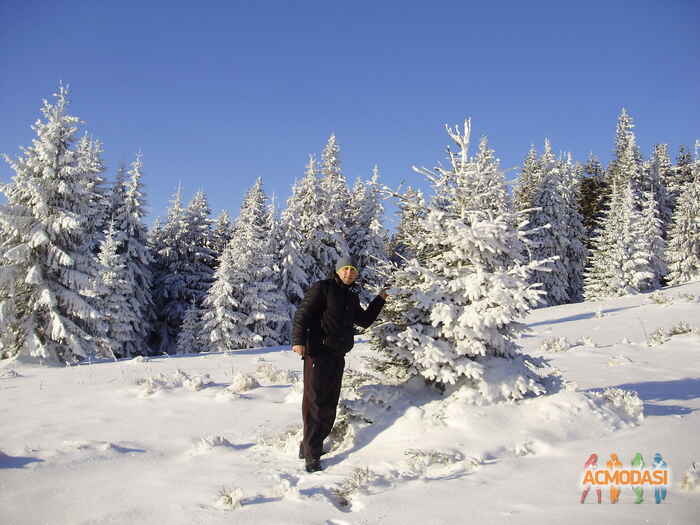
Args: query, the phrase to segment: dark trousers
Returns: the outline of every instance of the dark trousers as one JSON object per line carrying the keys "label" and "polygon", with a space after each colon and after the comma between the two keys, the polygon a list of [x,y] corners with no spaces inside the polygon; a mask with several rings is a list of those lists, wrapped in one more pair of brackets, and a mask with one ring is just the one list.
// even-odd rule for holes
{"label": "dark trousers", "polygon": [[303,426],[304,433],[302,446],[306,458],[320,458],[324,439],[331,433],[336,416],[336,411],[341,389],[345,360],[343,354],[335,354],[330,351],[323,351],[312,357],[308,356],[304,357],[304,389],[302,406]]}

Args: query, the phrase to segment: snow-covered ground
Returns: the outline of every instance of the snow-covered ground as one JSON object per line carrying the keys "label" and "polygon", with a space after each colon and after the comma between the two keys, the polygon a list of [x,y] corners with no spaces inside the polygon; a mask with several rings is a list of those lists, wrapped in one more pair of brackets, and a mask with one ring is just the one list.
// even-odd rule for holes
{"label": "snow-covered ground", "polygon": [[[312,524],[595,523],[700,523],[700,490],[681,490],[681,480],[693,462],[700,462],[700,336],[697,332],[664,337],[669,330],[684,331],[681,321],[700,329],[700,282],[648,294],[537,310],[526,320],[532,332],[521,340],[525,352],[549,359],[567,381],[560,392],[514,404],[479,406],[425,392],[419,385],[402,389],[372,385],[360,374],[369,346],[361,341],[349,357],[346,385],[364,385],[344,391],[351,411],[342,416],[321,473],[307,474],[296,457],[300,419],[300,359],[281,348],[251,349],[228,355],[214,354],[109,362],[65,368],[43,368],[15,362],[0,363],[0,524]],[[591,492],[585,505],[579,504],[579,482],[585,460],[595,451],[604,463],[613,451],[627,464],[638,451],[649,461],[660,451],[672,469],[673,483],[666,501],[658,506],[648,492],[642,505],[634,505],[631,489],[623,489],[620,504],[611,506],[607,492],[599,506]],[[643,404],[643,414],[635,398],[600,394],[609,387],[636,391]]]}

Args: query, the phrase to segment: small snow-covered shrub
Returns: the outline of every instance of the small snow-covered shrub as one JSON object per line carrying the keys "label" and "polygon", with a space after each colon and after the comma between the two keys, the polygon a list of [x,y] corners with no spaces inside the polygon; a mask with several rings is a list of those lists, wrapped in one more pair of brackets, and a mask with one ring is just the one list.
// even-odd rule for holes
{"label": "small snow-covered shrub", "polygon": [[141,387],[141,395],[148,396],[156,393],[160,391],[171,390],[183,387],[193,391],[198,391],[213,384],[208,374],[191,376],[179,369],[170,377],[166,376],[165,374],[161,373],[156,376],[151,376],[136,380],[136,384]]}
{"label": "small snow-covered shrub", "polygon": [[548,338],[543,341],[539,348],[540,351],[549,352],[560,352],[567,351],[572,348],[573,344],[565,337],[555,337],[553,338]]}
{"label": "small snow-covered shrub", "polygon": [[578,340],[578,344],[582,346],[593,347],[593,348],[597,347],[597,345],[590,336],[583,336]]}
{"label": "small snow-covered shrub", "polygon": [[668,332],[668,336],[682,335],[687,334],[692,332],[693,330],[689,324],[684,321],[682,321],[677,324],[671,327]]}
{"label": "small snow-covered shrub", "polygon": [[519,443],[513,446],[512,451],[517,456],[523,456],[534,455],[535,453],[534,445],[532,441],[524,441],[526,442]]}
{"label": "small snow-covered shrub", "polygon": [[681,489],[689,492],[700,491],[700,465],[693,462],[688,470],[685,472],[680,484]]}
{"label": "small snow-covered shrub", "polygon": [[276,384],[286,384],[298,382],[300,375],[298,371],[280,369],[268,362],[262,362],[256,367],[255,375],[258,380]]}
{"label": "small snow-covered shrub", "polygon": [[234,510],[240,508],[242,504],[243,492],[241,488],[232,488],[222,487],[218,494],[218,498],[215,505],[218,508],[225,510]]}
{"label": "small snow-covered shrub", "polygon": [[365,491],[369,485],[380,480],[382,477],[367,467],[359,467],[354,469],[351,475],[347,478],[331,489],[331,491],[337,499],[338,505],[342,507],[350,506],[352,496],[358,492]]}
{"label": "small snow-covered shrub", "polygon": [[677,298],[682,301],[690,303],[694,303],[699,302],[700,299],[695,295],[687,293],[682,293],[677,295]]}
{"label": "small snow-covered shrub", "polygon": [[301,425],[292,425],[282,432],[276,433],[260,433],[257,437],[256,441],[258,445],[270,447],[288,453],[296,453],[303,436],[303,429]]}
{"label": "small snow-covered shrub", "polygon": [[409,462],[414,470],[418,470],[422,471],[433,465],[448,465],[463,461],[465,457],[461,452],[449,450],[445,451],[438,450],[408,449],[404,451],[404,455],[409,458]]}
{"label": "small snow-covered shrub", "polygon": [[0,379],[6,379],[24,377],[14,369],[0,369]]}
{"label": "small snow-covered shrub", "polygon": [[227,389],[235,393],[240,393],[245,392],[261,386],[257,379],[253,376],[249,374],[237,373],[233,376],[231,385],[228,386]]}
{"label": "small snow-covered shrub", "polygon": [[648,299],[650,303],[664,305],[669,305],[673,303],[673,299],[669,296],[659,291],[657,291],[648,295]]}
{"label": "small snow-covered shrub", "polygon": [[670,338],[665,334],[662,328],[660,328],[655,331],[651,333],[647,340],[647,344],[649,347],[660,346],[669,341]]}
{"label": "small snow-covered shrub", "polygon": [[189,377],[183,381],[183,386],[187,388],[192,391],[198,391],[202,389],[212,385],[213,383],[210,378],[209,374],[205,374],[201,376],[197,376]]}
{"label": "small snow-covered shrub", "polygon": [[135,363],[135,364],[148,362],[150,359],[146,356],[137,356],[130,360],[131,363]]}
{"label": "small snow-covered shrub", "polygon": [[223,437],[218,435],[201,438],[192,449],[192,453],[196,455],[205,454],[210,452],[217,448],[222,448],[233,447],[233,444]]}
{"label": "small snow-covered shrub", "polygon": [[597,406],[605,411],[610,411],[618,420],[624,424],[630,423],[638,425],[643,422],[644,416],[643,403],[636,392],[615,388],[608,388],[601,392],[593,392],[588,394],[589,396]]}

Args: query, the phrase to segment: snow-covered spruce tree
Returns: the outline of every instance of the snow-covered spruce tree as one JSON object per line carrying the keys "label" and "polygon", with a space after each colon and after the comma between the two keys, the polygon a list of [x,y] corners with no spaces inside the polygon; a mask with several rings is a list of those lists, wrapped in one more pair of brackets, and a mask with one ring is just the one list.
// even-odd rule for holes
{"label": "snow-covered spruce tree", "polygon": [[128,172],[117,176],[112,195],[112,220],[118,246],[118,252],[124,255],[124,261],[126,268],[126,277],[134,291],[129,300],[130,308],[135,312],[138,322],[135,327],[138,337],[127,347],[127,355],[148,354],[147,342],[155,319],[154,304],[152,295],[153,277],[151,269],[153,261],[148,245],[148,232],[144,222],[147,204],[142,180],[143,174],[143,166],[142,155],[139,153],[131,164]]}
{"label": "snow-covered spruce tree", "polygon": [[350,253],[361,269],[359,281],[362,286],[361,299],[368,304],[382,286],[384,279],[380,274],[378,268],[388,261],[387,250],[388,234],[382,224],[384,209],[381,199],[380,193],[378,169],[375,165],[371,180],[365,181],[358,179],[355,184],[352,196],[349,216],[351,220],[348,230],[348,243]]}
{"label": "snow-covered spruce tree", "polygon": [[93,228],[104,218],[104,197],[98,189],[101,180],[95,170],[99,165],[99,145],[82,143],[81,148],[73,147],[79,119],[67,114],[68,91],[61,85],[54,104],[44,101],[42,109],[44,120],[38,120],[33,127],[37,135],[31,146],[22,150],[22,155],[16,160],[4,157],[16,173],[11,182],[0,187],[8,202],[0,208],[0,223],[7,236],[4,243],[0,265],[0,301],[0,323],[13,327],[14,340],[5,343],[5,354],[56,362],[72,362],[95,355],[95,342],[99,334],[99,313],[93,305],[93,284],[97,274],[97,261],[92,250],[99,235]]}
{"label": "snow-covered spruce tree", "polygon": [[201,324],[199,316],[200,313],[196,301],[193,300],[190,304],[189,308],[186,310],[182,325],[177,337],[176,351],[178,355],[187,354],[198,353],[203,350],[201,338]]}
{"label": "snow-covered spruce tree", "polygon": [[270,320],[270,329],[276,334],[277,344],[291,344],[291,330],[292,306],[286,299],[283,287],[282,264],[282,240],[283,230],[277,207],[276,197],[273,193],[266,217],[266,223],[265,228],[268,233],[268,240],[263,248],[270,257],[266,279],[274,287],[276,298],[276,314],[277,320]]}
{"label": "snow-covered spruce tree", "polygon": [[350,204],[350,194],[346,180],[342,173],[340,158],[340,148],[336,140],[335,135],[331,135],[321,155],[320,206],[317,210],[319,217],[320,228],[317,233],[315,258],[319,271],[319,278],[325,278],[332,271],[338,258],[349,253],[347,220]]}
{"label": "snow-covered spruce tree", "polygon": [[233,224],[227,211],[222,211],[215,221],[213,225],[211,236],[211,243],[210,247],[214,254],[217,260],[221,255],[228,244],[233,237]]}
{"label": "snow-covered spruce tree", "polygon": [[197,191],[192,200],[185,211],[186,233],[186,258],[189,264],[186,268],[188,304],[193,300],[200,304],[212,283],[215,264],[215,253],[210,247],[212,243],[212,226],[211,211],[206,194],[202,191]]}
{"label": "snow-covered spruce tree", "polygon": [[281,289],[291,307],[298,306],[303,298],[305,291],[313,281],[326,277],[315,263],[316,244],[321,229],[318,211],[320,207],[320,188],[315,166],[315,159],[311,155],[305,176],[293,185],[291,197],[287,201],[287,206],[282,213],[280,228],[280,269]]}
{"label": "snow-covered spruce tree", "polygon": [[537,186],[537,178],[541,170],[536,148],[533,144],[524,160],[520,175],[513,193],[513,201],[516,210],[521,211],[531,208],[534,193]]}
{"label": "snow-covered spruce tree", "polygon": [[[632,130],[634,126],[632,118],[627,112],[625,108],[623,108],[618,118],[616,130],[614,158],[608,167],[608,179],[612,193],[617,188],[621,193],[631,180],[633,193],[638,194],[642,191],[639,186],[640,170],[642,161],[641,154],[636,144],[634,134]],[[631,145],[633,154],[630,160],[627,150]],[[636,169],[630,169],[630,163],[636,164]],[[627,156],[625,160],[622,159]]]}
{"label": "snow-covered spruce tree", "polygon": [[700,159],[697,159],[694,166],[693,179],[685,185],[679,196],[673,217],[673,221],[670,230],[666,258],[669,272],[667,277],[669,284],[679,284],[700,278]]}
{"label": "snow-covered spruce tree", "polygon": [[641,212],[638,211],[635,197],[631,181],[623,191],[618,190],[613,193],[610,204],[594,240],[585,276],[584,293],[586,300],[594,300],[631,294],[650,289],[654,276],[651,266],[651,252],[643,237]]}
{"label": "snow-covered spruce tree", "polygon": [[583,175],[581,179],[580,190],[579,208],[582,216],[583,225],[585,232],[586,246],[590,248],[590,243],[598,223],[602,219],[603,213],[610,196],[610,187],[606,179],[604,170],[600,162],[591,152],[587,161],[583,167]]}
{"label": "snow-covered spruce tree", "polygon": [[399,223],[395,233],[392,237],[389,246],[389,258],[392,263],[398,266],[403,266],[404,262],[411,258],[418,257],[419,254],[414,251],[413,239],[417,238],[424,234],[420,228],[420,221],[424,216],[426,207],[424,196],[420,190],[416,190],[409,186],[403,194],[403,199],[398,203],[399,211]]}
{"label": "snow-covered spruce tree", "polygon": [[[427,234],[412,240],[415,251],[424,254],[422,261],[412,257],[403,268],[397,268],[395,285],[382,322],[371,329],[373,347],[384,357],[374,364],[397,381],[419,376],[440,389],[461,389],[462,396],[478,402],[519,399],[527,395],[543,393],[544,389],[518,352],[515,337],[523,326],[514,320],[522,317],[542,296],[539,286],[528,284],[529,272],[542,263],[522,261],[524,233],[512,225],[520,223],[509,210],[499,216],[490,209],[483,210],[477,196],[463,195],[464,189],[476,187],[486,174],[479,172],[482,163],[468,156],[470,123],[466,120],[463,132],[447,128],[460,149],[451,158],[450,167],[416,170],[428,177],[441,199],[433,199],[420,216],[421,227]],[[419,206],[418,200],[405,201],[406,206]]]}
{"label": "snow-covered spruce tree", "polygon": [[672,171],[668,175],[666,182],[666,186],[672,210],[675,211],[678,199],[685,185],[693,180],[693,160],[691,152],[685,145],[681,145],[676,158],[676,164],[672,167]]}
{"label": "snow-covered spruce tree", "polygon": [[127,257],[125,253],[120,253],[119,236],[112,221],[105,233],[105,237],[101,244],[98,257],[101,267],[96,289],[98,299],[97,303],[103,319],[102,328],[102,336],[99,341],[99,345],[104,355],[116,358],[132,357],[135,350],[140,350],[143,344],[143,335],[140,330],[141,318],[133,303],[136,282],[129,277],[126,261]]}
{"label": "snow-covered spruce tree", "polygon": [[226,248],[219,263],[214,282],[204,302],[204,331],[213,349],[223,350],[278,345],[288,336],[278,332],[279,325],[288,319],[288,309],[285,297],[279,289],[277,283],[278,276],[274,264],[274,259],[270,251],[269,210],[261,179],[257,179],[256,183],[247,193],[234,226],[235,238]]}
{"label": "snow-covered spruce tree", "polygon": [[77,170],[83,174],[82,181],[88,201],[88,206],[95,213],[86,218],[85,231],[91,233],[86,239],[86,244],[91,253],[97,254],[104,234],[109,225],[109,206],[110,202],[109,191],[105,184],[105,180],[102,175],[105,169],[101,155],[103,151],[101,142],[90,138],[86,133],[78,141],[76,146],[77,154]]}
{"label": "snow-covered spruce tree", "polygon": [[201,315],[202,337],[206,350],[223,352],[245,347],[244,341],[250,341],[254,339],[254,335],[246,324],[247,316],[241,309],[245,276],[240,270],[240,262],[237,258],[233,240],[224,250],[218,261],[217,269],[214,276],[214,282],[203,302]]}
{"label": "snow-covered spruce tree", "polygon": [[200,304],[213,281],[215,260],[211,247],[211,213],[206,196],[203,191],[198,191],[186,208],[182,207],[179,189],[170,206],[167,222],[151,235],[152,251],[155,260],[154,269],[154,299],[158,316],[156,335],[158,347],[161,352],[174,351],[174,346],[187,309],[193,300]]}
{"label": "snow-covered spruce tree", "polygon": [[168,210],[168,215],[163,225],[157,220],[151,233],[149,241],[153,258],[153,297],[157,319],[154,325],[153,346],[161,353],[171,351],[176,341],[177,334],[191,299],[188,295],[187,280],[186,281],[188,261],[185,259],[187,231],[186,227],[185,210],[182,204],[181,189],[179,186]]}
{"label": "snow-covered spruce tree", "polygon": [[555,158],[549,141],[545,140],[543,156],[539,160],[540,169],[532,196],[532,205],[534,209],[528,213],[529,225],[532,230],[529,259],[536,260],[554,258],[553,263],[540,271],[533,271],[530,282],[542,284],[542,289],[546,294],[542,304],[549,305],[566,304],[569,300],[568,246],[569,242],[567,207],[563,191],[566,181],[562,163]]}
{"label": "snow-covered spruce tree", "polygon": [[672,220],[673,204],[672,200],[668,192],[667,183],[672,181],[673,167],[668,152],[668,144],[658,144],[654,146],[650,162],[645,166],[646,170],[644,192],[650,192],[655,199],[661,226],[662,235],[664,239],[667,237],[667,232]]}
{"label": "snow-covered spruce tree", "polygon": [[667,270],[665,259],[666,243],[663,237],[663,223],[660,217],[658,206],[658,200],[651,191],[645,191],[642,197],[642,209],[640,215],[640,233],[639,238],[642,250],[649,253],[649,268],[653,275],[646,286],[646,290],[653,290],[660,287],[665,277]]}
{"label": "snow-covered spruce tree", "polygon": [[583,168],[580,164],[574,165],[570,152],[563,161],[559,161],[564,175],[562,193],[565,207],[568,235],[568,242],[565,257],[568,279],[568,293],[570,302],[583,301],[583,291],[585,266],[588,255],[587,242],[587,235],[584,225],[580,207],[581,197],[581,185],[583,178]]}

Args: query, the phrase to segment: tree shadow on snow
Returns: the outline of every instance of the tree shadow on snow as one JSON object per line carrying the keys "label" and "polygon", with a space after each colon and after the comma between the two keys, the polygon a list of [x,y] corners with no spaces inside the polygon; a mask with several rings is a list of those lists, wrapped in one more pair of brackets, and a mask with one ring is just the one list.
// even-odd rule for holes
{"label": "tree shadow on snow", "polygon": [[6,455],[0,451],[0,469],[7,468],[12,468],[19,469],[23,468],[27,465],[33,463],[44,462],[44,460],[39,458],[31,457],[15,457]]}
{"label": "tree shadow on snow", "polygon": [[[551,320],[545,320],[528,324],[526,325],[530,328],[537,326],[558,324],[562,323],[579,321],[581,320],[594,318],[597,314],[597,311],[593,311]],[[629,309],[638,308],[639,304],[638,305],[630,306],[606,309],[602,310],[602,314],[606,314]]]}
{"label": "tree shadow on snow", "polygon": [[[657,402],[672,401],[687,401],[700,398],[700,378],[683,378],[683,379],[663,381],[653,381],[634,383],[627,383],[613,386],[613,388],[636,391],[639,397],[644,403],[644,412],[646,416],[686,415],[699,410],[681,405],[667,405],[657,404]],[[603,391],[599,387],[589,391]]]}

